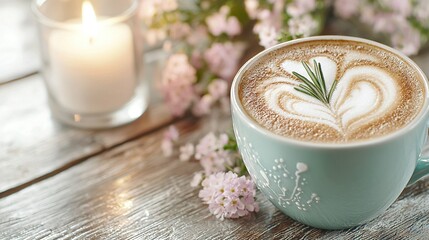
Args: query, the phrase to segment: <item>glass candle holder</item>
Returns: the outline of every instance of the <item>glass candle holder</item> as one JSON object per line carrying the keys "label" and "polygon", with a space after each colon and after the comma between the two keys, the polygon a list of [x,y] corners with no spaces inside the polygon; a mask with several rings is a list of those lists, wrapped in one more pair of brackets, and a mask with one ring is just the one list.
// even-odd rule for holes
{"label": "glass candle holder", "polygon": [[32,9],[38,21],[42,62],[42,71],[47,89],[49,105],[54,117],[67,124],[84,128],[108,128],[131,122],[141,116],[147,107],[148,101],[147,85],[143,81],[141,74],[141,63],[142,49],[138,31],[139,25],[136,13],[139,0],[33,0]]}

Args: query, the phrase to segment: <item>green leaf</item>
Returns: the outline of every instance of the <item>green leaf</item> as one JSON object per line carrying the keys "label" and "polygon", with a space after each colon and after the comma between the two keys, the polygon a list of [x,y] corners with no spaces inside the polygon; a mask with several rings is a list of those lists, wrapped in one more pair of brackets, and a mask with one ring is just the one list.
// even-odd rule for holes
{"label": "green leaf", "polygon": [[306,71],[310,77],[314,84],[316,86],[320,89],[321,86],[320,86],[318,81],[317,78],[314,73],[310,68],[310,67],[307,63],[303,62],[301,63],[303,64]]}
{"label": "green leaf", "polygon": [[306,84],[306,86],[308,86],[311,90],[313,92],[317,95],[318,95],[318,91],[316,86],[305,77],[296,72],[292,72],[293,74]]}
{"label": "green leaf", "polygon": [[311,96],[317,99],[318,97],[315,95],[310,91],[308,91],[304,89],[296,88],[297,87],[293,88],[298,91]]}
{"label": "green leaf", "polygon": [[322,69],[321,64],[314,60],[313,65],[314,70],[313,71],[306,62],[302,62],[303,65],[308,75],[310,76],[311,80],[296,72],[291,73],[304,83],[297,87],[293,88],[296,90],[303,93],[315,98],[319,100],[324,104],[329,105],[334,91],[338,82],[337,80],[334,81],[329,92],[328,92],[326,87],[326,83]]}
{"label": "green leaf", "polygon": [[332,97],[334,91],[336,87],[338,81],[336,80],[335,80],[332,85],[328,96],[328,103]]}
{"label": "green leaf", "polygon": [[314,65],[316,69],[317,76],[318,78],[321,83],[322,84],[320,84],[323,91],[323,94],[326,95],[326,86],[323,74],[321,67],[321,64],[316,62],[314,59]]}

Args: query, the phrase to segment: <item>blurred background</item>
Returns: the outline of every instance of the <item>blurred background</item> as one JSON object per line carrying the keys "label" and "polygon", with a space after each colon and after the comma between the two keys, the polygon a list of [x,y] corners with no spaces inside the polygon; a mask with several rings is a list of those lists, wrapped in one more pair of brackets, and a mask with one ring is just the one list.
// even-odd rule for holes
{"label": "blurred background", "polygon": [[[429,62],[425,58],[429,33],[429,1],[423,0],[365,0],[361,1],[355,0],[247,0],[243,1],[225,0],[212,1],[204,0],[141,0],[138,12],[140,40],[144,47],[145,76],[156,82],[156,89],[174,115],[180,116],[188,112],[198,116],[206,114],[212,106],[225,104],[226,100],[218,96],[207,95],[210,86],[221,88],[229,84],[235,73],[244,61],[261,50],[283,41],[314,35],[325,34],[350,35],[372,39],[394,47],[412,57],[428,74]],[[38,72],[40,67],[36,21],[31,11],[31,0],[0,0],[0,83],[14,80]],[[189,65],[190,72],[188,82],[169,78],[174,72],[168,63],[178,59],[179,53],[184,55],[186,64],[180,65],[183,70]]]}
{"label": "blurred background", "polygon": [[22,77],[28,75],[37,71],[40,65],[37,44],[36,25],[30,10],[30,0],[0,0],[0,83]]}

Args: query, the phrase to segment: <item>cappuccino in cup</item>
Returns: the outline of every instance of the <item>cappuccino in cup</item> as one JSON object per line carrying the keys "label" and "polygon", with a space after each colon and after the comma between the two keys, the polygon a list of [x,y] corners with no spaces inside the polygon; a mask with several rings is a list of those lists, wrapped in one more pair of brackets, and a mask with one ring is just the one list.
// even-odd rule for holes
{"label": "cappuccino in cup", "polygon": [[381,215],[397,198],[406,186],[429,174],[429,157],[422,155],[422,150],[427,138],[429,115],[429,89],[427,79],[423,72],[413,61],[396,50],[382,44],[365,39],[342,36],[319,36],[294,40],[274,46],[258,54],[243,65],[235,77],[231,87],[231,108],[234,132],[241,155],[249,173],[260,190],[271,203],[290,217],[305,224],[322,229],[340,229],[360,225]]}

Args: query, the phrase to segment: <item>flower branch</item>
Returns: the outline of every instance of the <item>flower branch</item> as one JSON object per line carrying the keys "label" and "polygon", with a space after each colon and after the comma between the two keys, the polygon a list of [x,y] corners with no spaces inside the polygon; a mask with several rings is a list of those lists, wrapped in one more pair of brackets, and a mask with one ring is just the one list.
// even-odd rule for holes
{"label": "flower branch", "polygon": [[[184,162],[191,161],[195,161],[200,163],[202,170],[195,173],[191,182],[191,186],[199,189],[199,196],[205,205],[207,204],[210,212],[218,218],[222,220],[226,218],[236,218],[248,215],[252,212],[258,212],[259,206],[255,199],[256,191],[255,185],[248,175],[247,170],[239,153],[235,137],[222,133],[216,136],[212,131],[199,140],[197,144],[187,143],[179,148],[179,159]],[[170,142],[166,145],[172,147],[163,153],[171,156],[178,138],[176,127],[171,127],[165,132],[163,142]]]}

